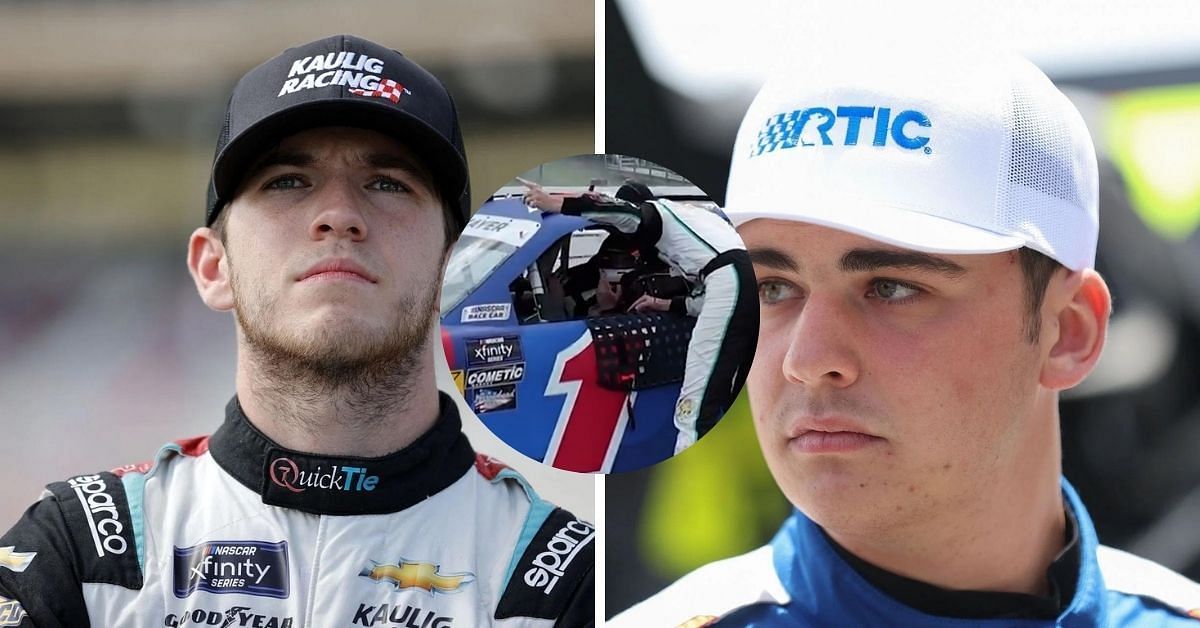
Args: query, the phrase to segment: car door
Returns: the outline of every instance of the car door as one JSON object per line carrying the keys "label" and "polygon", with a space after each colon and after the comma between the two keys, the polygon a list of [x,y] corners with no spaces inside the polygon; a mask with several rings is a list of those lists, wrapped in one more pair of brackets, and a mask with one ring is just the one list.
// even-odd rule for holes
{"label": "car door", "polygon": [[632,392],[606,388],[598,382],[596,349],[586,316],[575,316],[565,303],[559,271],[583,260],[587,255],[571,256],[572,234],[587,226],[582,219],[562,216],[544,216],[539,233],[529,239],[442,320],[448,338],[448,360],[469,406],[493,433],[525,455],[563,469],[584,472],[635,470],[671,456],[675,435],[671,417],[679,383]]}

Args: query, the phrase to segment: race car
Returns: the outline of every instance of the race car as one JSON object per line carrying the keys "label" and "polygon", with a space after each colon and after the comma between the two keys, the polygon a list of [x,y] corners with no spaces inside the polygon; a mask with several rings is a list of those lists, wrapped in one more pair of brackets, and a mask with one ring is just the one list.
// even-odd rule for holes
{"label": "race car", "polygon": [[587,312],[579,302],[580,292],[564,286],[568,277],[591,259],[609,234],[607,228],[583,218],[530,210],[519,197],[493,197],[473,216],[451,254],[442,290],[441,315],[443,342],[452,373],[467,403],[491,431],[523,454],[558,468],[580,472],[608,472],[638,469],[671,457],[677,433],[672,419],[694,318],[663,313]]}

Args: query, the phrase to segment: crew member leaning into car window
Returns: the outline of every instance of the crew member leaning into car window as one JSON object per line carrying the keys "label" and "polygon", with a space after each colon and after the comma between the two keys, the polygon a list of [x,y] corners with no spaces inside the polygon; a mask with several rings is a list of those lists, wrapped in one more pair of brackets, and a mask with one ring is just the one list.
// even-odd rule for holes
{"label": "crew member leaning into car window", "polygon": [[619,189],[615,198],[592,192],[576,196],[551,195],[535,184],[523,181],[528,189],[524,196],[527,205],[549,212],[580,216],[598,223],[609,225],[634,238],[644,257],[653,253],[687,278],[696,287],[690,296],[667,300],[647,294],[638,298],[629,309],[641,312],[650,310],[667,311],[695,316],[697,320],[688,348],[684,377],[673,418],[678,434],[674,453],[680,453],[713,427],[732,403],[748,372],[757,340],[758,314],[754,275],[742,241],[729,223],[716,213],[698,207],[656,198],[644,184],[628,182]]}

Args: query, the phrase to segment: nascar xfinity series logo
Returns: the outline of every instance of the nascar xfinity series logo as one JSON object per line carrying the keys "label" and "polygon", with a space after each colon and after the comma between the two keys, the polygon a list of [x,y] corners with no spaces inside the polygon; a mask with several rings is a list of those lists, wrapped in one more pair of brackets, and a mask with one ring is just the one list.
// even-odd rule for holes
{"label": "nascar xfinity series logo", "polygon": [[510,361],[523,360],[523,354],[520,337],[516,336],[497,337],[476,339],[470,339],[466,340],[468,366],[488,365]]}
{"label": "nascar xfinity series logo", "polygon": [[776,114],[770,117],[759,132],[750,157],[783,149],[840,144],[846,146],[857,146],[864,133],[874,147],[884,147],[890,142],[906,150],[922,149],[925,154],[932,153],[929,136],[917,134],[921,128],[930,128],[932,123],[926,114],[915,110],[904,110],[894,113],[891,108],[864,106],[839,106],[834,109],[823,107],[813,107]]}
{"label": "nascar xfinity series logo", "polygon": [[354,492],[367,492],[374,491],[380,479],[377,475],[368,475],[365,467],[334,465],[328,472],[320,465],[313,471],[302,470],[297,462],[287,457],[273,459],[269,466],[269,477],[273,483],[294,493],[304,492],[308,488]]}
{"label": "nascar xfinity series logo", "polygon": [[213,541],[186,548],[175,547],[173,569],[175,597],[185,598],[198,589],[213,593],[235,593],[283,599],[289,596],[289,583],[287,542],[235,541]]}
{"label": "nascar xfinity series logo", "polygon": [[388,99],[397,104],[402,94],[411,94],[409,90],[395,81],[380,77],[385,65],[380,59],[352,52],[343,51],[322,55],[308,56],[293,61],[286,79],[276,97],[304,90],[332,86],[347,86],[352,94],[363,96],[374,96]]}

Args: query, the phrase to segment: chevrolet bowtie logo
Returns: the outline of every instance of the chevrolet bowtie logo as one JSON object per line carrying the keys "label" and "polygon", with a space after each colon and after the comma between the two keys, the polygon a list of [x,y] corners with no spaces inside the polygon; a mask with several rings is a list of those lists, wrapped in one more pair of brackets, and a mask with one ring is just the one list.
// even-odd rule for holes
{"label": "chevrolet bowtie logo", "polygon": [[401,558],[398,564],[383,564],[371,561],[369,566],[361,571],[359,575],[380,582],[391,583],[396,589],[417,588],[433,593],[453,593],[458,591],[460,587],[474,581],[475,575],[469,572],[445,574],[438,573],[440,566],[432,563],[410,562]]}
{"label": "chevrolet bowtie logo", "polygon": [[15,546],[9,546],[5,547],[0,547],[0,565],[9,569],[15,572],[23,572],[35,557],[37,552],[14,552]]}

